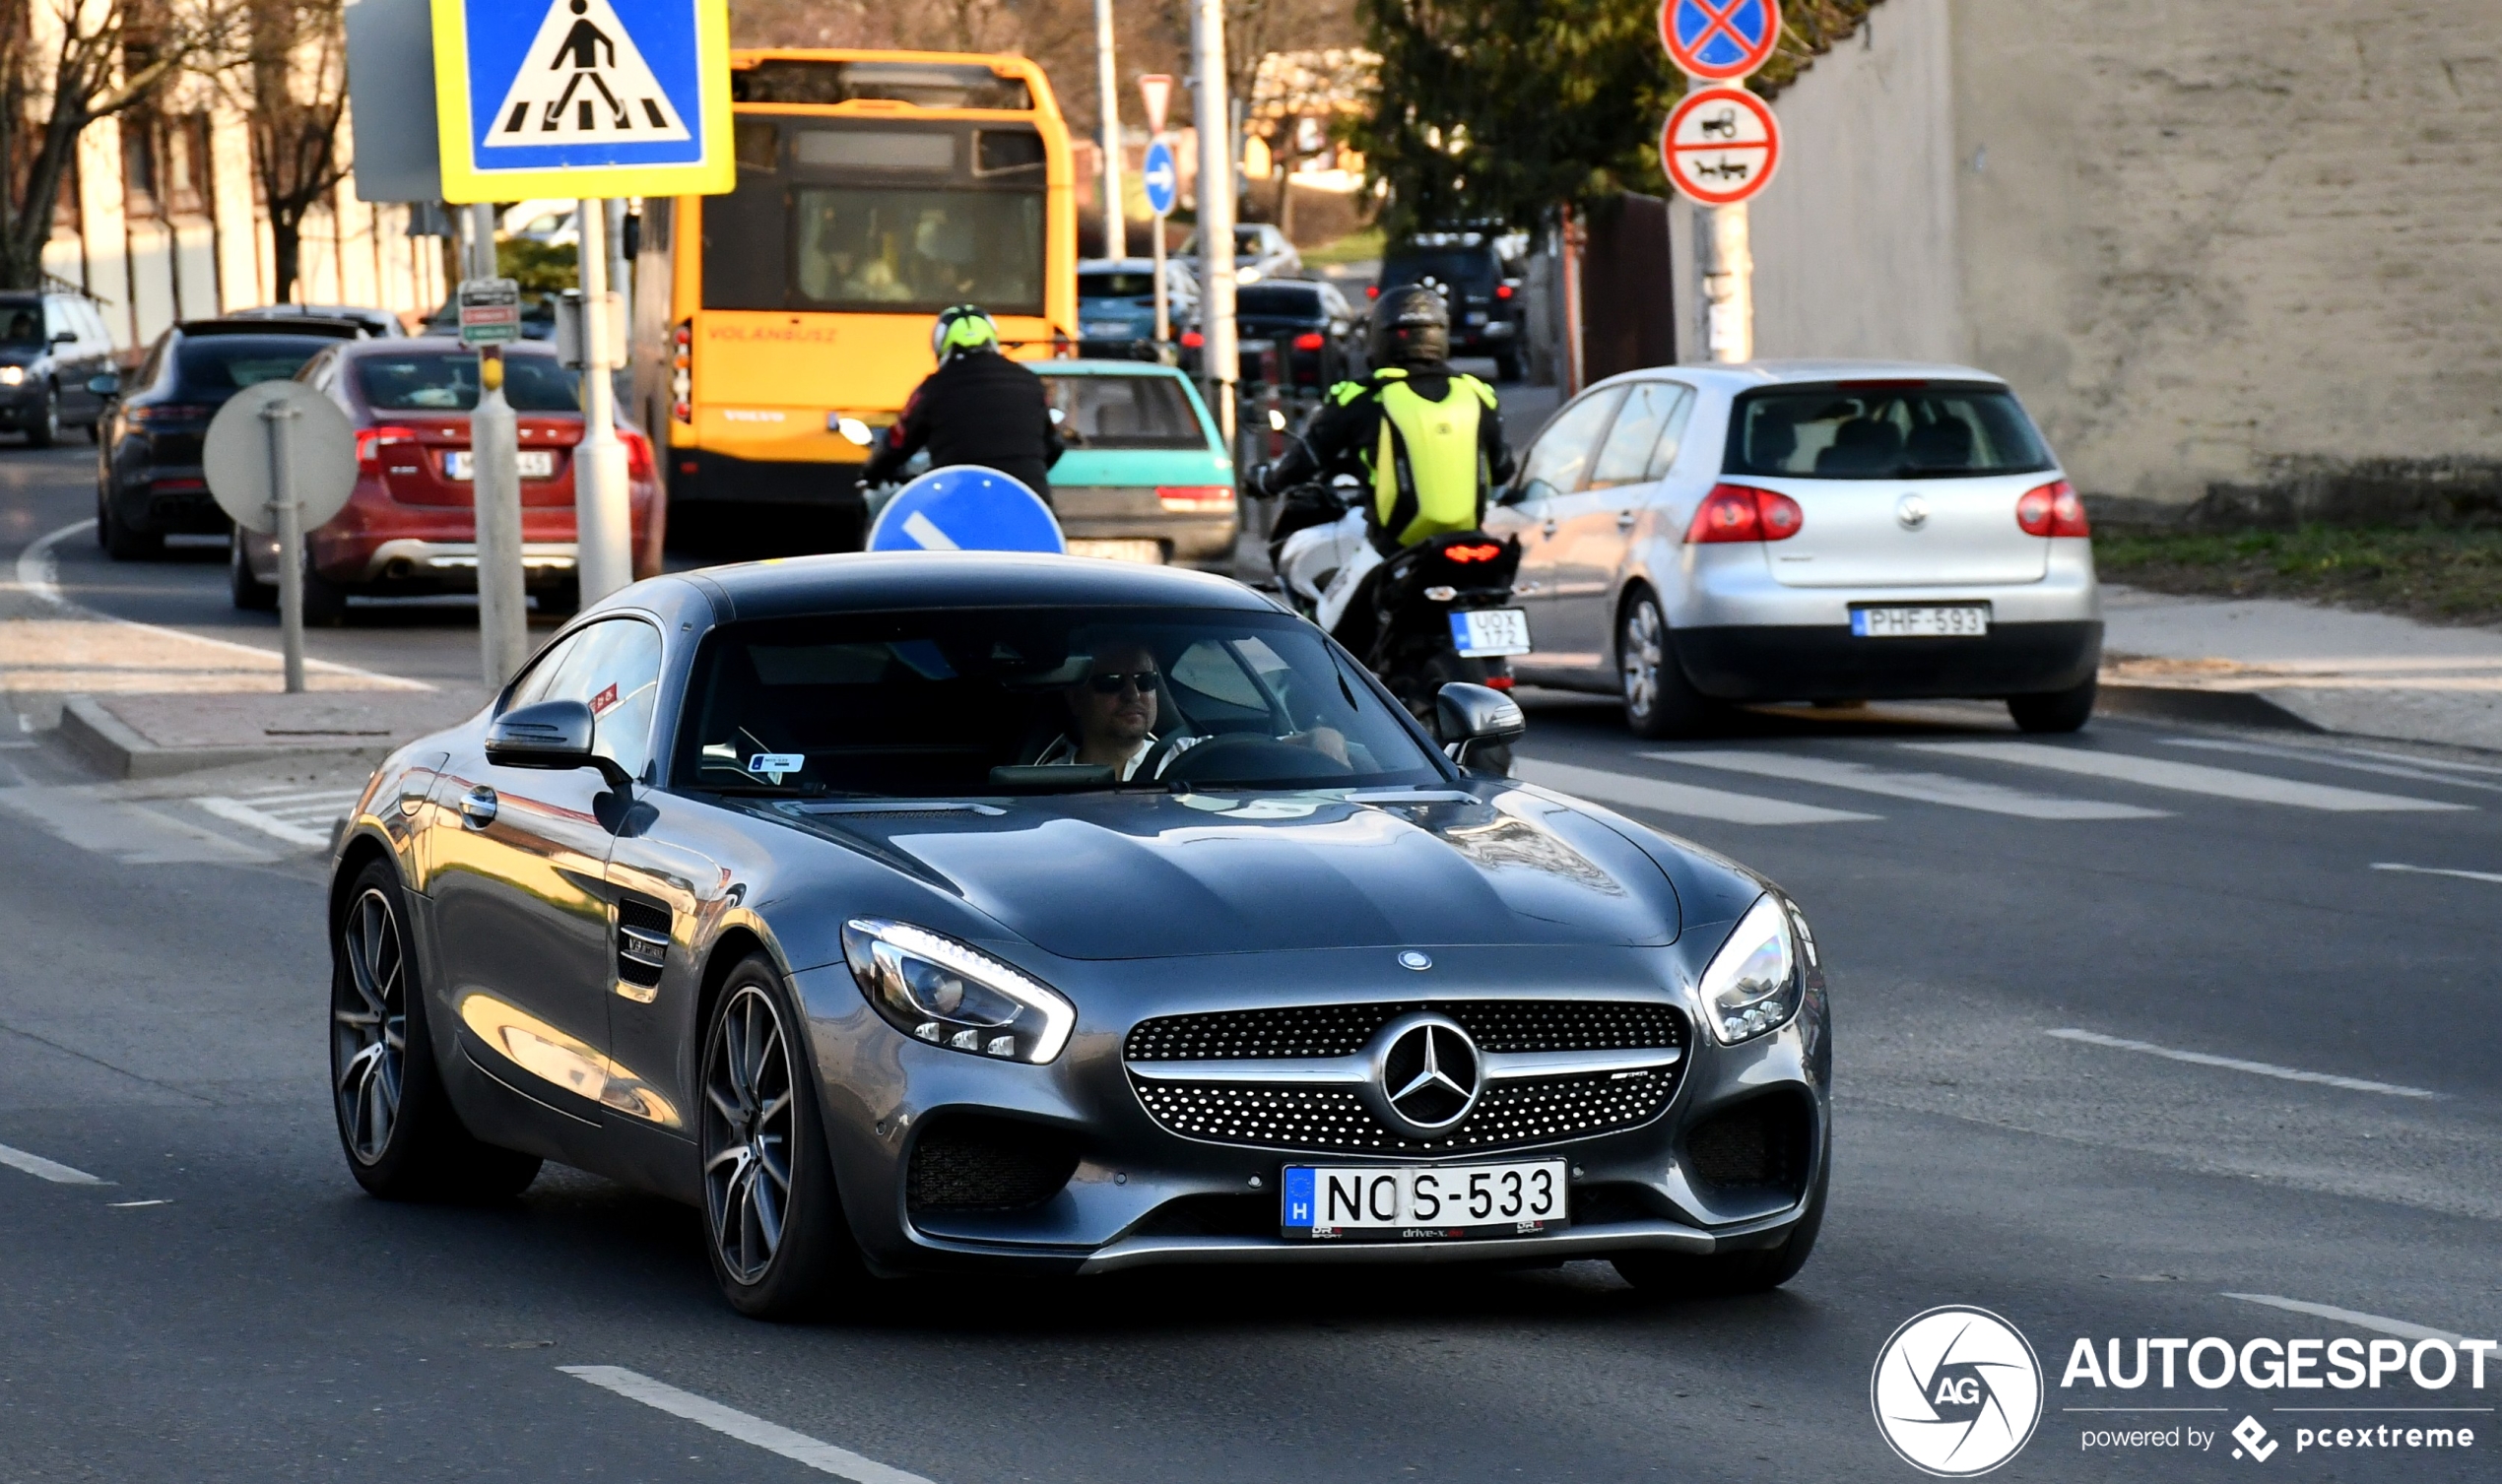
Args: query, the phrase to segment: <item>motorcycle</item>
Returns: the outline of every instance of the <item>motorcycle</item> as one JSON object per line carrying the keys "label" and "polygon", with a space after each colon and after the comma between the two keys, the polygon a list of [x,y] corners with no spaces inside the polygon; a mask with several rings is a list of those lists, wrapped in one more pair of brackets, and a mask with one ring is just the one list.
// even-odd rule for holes
{"label": "motorcycle", "polygon": [[[1511,683],[1507,658],[1531,650],[1525,614],[1508,605],[1521,552],[1516,539],[1497,540],[1481,531],[1442,534],[1386,555],[1372,543],[1357,482],[1342,474],[1328,484],[1307,484],[1283,491],[1269,550],[1282,597],[1361,660],[1428,730],[1438,727],[1437,697],[1443,684],[1457,681],[1508,689]],[[1507,772],[1510,747],[1481,747],[1471,758],[1472,766]]]}

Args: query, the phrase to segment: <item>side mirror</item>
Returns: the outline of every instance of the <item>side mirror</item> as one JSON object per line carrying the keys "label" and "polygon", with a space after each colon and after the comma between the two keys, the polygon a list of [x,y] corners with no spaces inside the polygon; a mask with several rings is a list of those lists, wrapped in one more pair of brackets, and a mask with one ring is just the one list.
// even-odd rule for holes
{"label": "side mirror", "polygon": [[50,343],[54,345],[74,344],[79,339],[77,332],[70,330],[61,330],[53,334],[50,338]]}
{"label": "side mirror", "polygon": [[1526,717],[1514,699],[1491,687],[1464,682],[1444,683],[1437,694],[1435,706],[1438,735],[1455,762],[1466,765],[1471,751],[1481,746],[1509,742],[1526,735]]}
{"label": "side mirror", "polygon": [[121,379],[117,373],[103,373],[90,378],[86,385],[91,394],[107,399],[119,397],[121,390]]}
{"label": "side mirror", "polygon": [[486,759],[496,766],[553,770],[595,768],[612,784],[624,788],[631,779],[616,761],[593,751],[596,723],[590,708],[579,700],[550,700],[514,709],[490,722],[485,742]]}

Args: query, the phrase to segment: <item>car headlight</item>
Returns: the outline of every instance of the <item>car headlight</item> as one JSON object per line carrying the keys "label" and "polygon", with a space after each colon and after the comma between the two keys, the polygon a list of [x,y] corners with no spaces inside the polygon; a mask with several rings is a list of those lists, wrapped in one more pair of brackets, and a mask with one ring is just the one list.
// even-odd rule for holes
{"label": "car headlight", "polygon": [[1779,1028],[1797,1013],[1803,991],[1803,975],[1791,918],[1775,895],[1766,893],[1754,903],[1704,971],[1700,986],[1703,1013],[1718,1041],[1733,1046]]}
{"label": "car headlight", "polygon": [[968,1053],[1036,1064],[1048,1064],[1062,1052],[1075,1025],[1076,1009],[1066,998],[1021,971],[966,944],[913,926],[883,919],[867,918],[848,921],[841,933],[845,957],[858,984],[874,1007],[900,1031],[926,1042]]}
{"label": "car headlight", "polygon": [[15,386],[22,384],[26,378],[26,370],[23,366],[13,365],[0,366],[0,385]]}

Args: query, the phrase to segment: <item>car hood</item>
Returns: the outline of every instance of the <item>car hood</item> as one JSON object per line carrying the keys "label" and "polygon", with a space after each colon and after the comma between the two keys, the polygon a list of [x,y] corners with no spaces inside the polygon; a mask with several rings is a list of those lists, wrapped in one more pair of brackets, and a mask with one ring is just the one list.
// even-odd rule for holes
{"label": "car hood", "polygon": [[1219,796],[1106,794],[1003,801],[996,813],[785,814],[954,895],[1043,950],[1067,958],[1105,959],[1352,946],[1480,943],[1659,945],[1674,941],[1680,925],[1677,893],[1659,865],[1602,820],[1519,790],[1487,785],[1467,791],[1436,789],[1351,801],[1316,795]]}

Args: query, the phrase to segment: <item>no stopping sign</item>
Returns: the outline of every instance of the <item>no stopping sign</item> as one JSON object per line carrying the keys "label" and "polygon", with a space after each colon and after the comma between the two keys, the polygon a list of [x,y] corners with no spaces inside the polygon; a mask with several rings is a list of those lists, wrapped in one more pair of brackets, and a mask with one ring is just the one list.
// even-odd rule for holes
{"label": "no stopping sign", "polygon": [[1744,88],[1716,87],[1691,92],[1674,110],[1663,128],[1660,146],[1664,170],[1677,189],[1693,201],[1706,206],[1727,206],[1749,199],[1767,184],[1777,165],[1781,146],[1778,125],[1768,104]]}

